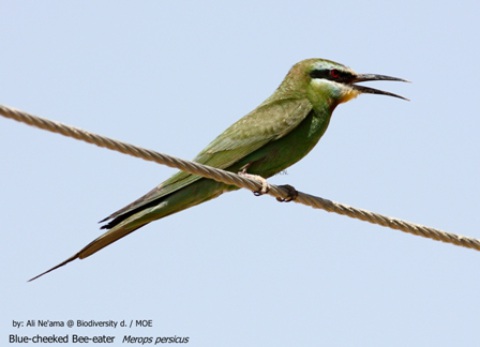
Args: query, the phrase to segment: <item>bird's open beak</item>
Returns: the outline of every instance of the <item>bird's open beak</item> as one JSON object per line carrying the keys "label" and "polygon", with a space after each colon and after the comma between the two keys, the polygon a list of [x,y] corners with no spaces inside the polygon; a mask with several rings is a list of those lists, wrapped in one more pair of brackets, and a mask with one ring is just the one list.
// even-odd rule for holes
{"label": "bird's open beak", "polygon": [[378,94],[390,96],[402,99],[409,101],[409,99],[399,95],[392,93],[372,88],[364,86],[357,85],[352,83],[371,81],[376,81],[380,80],[385,81],[393,81],[410,82],[399,78],[381,75],[371,74],[362,74],[357,76],[352,82],[351,86],[356,90],[362,93]]}

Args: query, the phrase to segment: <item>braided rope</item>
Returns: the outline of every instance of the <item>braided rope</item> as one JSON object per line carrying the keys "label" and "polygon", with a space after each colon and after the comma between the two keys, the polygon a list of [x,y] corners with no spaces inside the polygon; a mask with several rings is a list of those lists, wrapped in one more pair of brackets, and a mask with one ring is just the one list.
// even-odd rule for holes
{"label": "braided rope", "polygon": [[[233,173],[160,153],[92,133],[57,122],[34,116],[16,109],[0,105],[0,115],[41,129],[46,130],[112,150],[178,169],[218,181],[226,184],[233,185],[255,191],[262,189],[262,184],[256,180],[243,177]],[[415,235],[480,251],[480,240],[459,235],[385,216],[365,210],[353,207],[304,193],[299,192],[294,201],[311,207],[339,214]],[[270,185],[269,195],[282,199],[288,199],[290,190],[274,185]]]}

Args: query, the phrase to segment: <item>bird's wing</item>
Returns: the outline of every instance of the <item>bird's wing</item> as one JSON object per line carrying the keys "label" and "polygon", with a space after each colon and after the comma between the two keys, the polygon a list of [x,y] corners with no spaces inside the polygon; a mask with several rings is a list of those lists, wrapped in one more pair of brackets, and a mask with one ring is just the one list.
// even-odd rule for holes
{"label": "bird's wing", "polygon": [[[271,101],[267,99],[264,103],[228,128],[208,145],[205,149],[198,154],[194,161],[206,165],[222,169],[226,169],[243,158],[271,141],[279,139],[292,131],[308,115],[312,108],[310,102],[306,99],[291,98]],[[138,209],[189,184],[198,180],[202,177],[185,172],[180,171],[140,198],[109,216],[100,222],[111,219]]]}

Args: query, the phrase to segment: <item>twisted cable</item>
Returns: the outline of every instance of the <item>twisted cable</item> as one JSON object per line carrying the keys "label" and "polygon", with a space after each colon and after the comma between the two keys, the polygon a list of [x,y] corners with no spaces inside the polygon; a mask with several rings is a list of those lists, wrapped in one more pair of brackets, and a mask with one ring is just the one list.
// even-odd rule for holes
{"label": "twisted cable", "polygon": [[[180,159],[169,155],[146,149],[70,126],[43,118],[38,117],[16,109],[0,105],[0,114],[5,117],[45,130],[56,133],[105,148],[164,165],[224,183],[255,191],[259,191],[263,187],[260,181],[240,176],[234,173],[193,162]],[[293,201],[315,208],[335,213],[423,237],[456,245],[480,251],[480,240],[405,221],[343,204],[319,197],[300,192]],[[270,184],[268,194],[281,199],[289,199],[291,193],[288,189]]]}

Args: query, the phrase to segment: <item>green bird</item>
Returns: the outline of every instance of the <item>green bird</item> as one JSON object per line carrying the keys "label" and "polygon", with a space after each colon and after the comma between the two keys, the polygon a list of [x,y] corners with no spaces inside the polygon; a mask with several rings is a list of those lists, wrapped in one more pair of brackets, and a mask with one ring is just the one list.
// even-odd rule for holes
{"label": "green bird", "polygon": [[[203,164],[233,172],[265,178],[271,177],[299,161],[315,146],[327,129],[332,113],[338,104],[348,101],[362,93],[379,94],[405,99],[399,95],[355,84],[359,82],[379,80],[400,81],[407,82],[402,79],[388,76],[372,74],[358,74],[344,65],[324,59],[306,59],[294,65],[274,93],[258,107],[229,127],[198,154],[194,161]],[[31,281],[76,259],[84,259],[123,237],[153,221],[183,210],[217,197],[223,193],[239,189],[238,187],[225,184],[180,171],[156,187],[150,192],[101,221],[106,223],[100,228],[108,230],[68,259],[30,280]]]}

